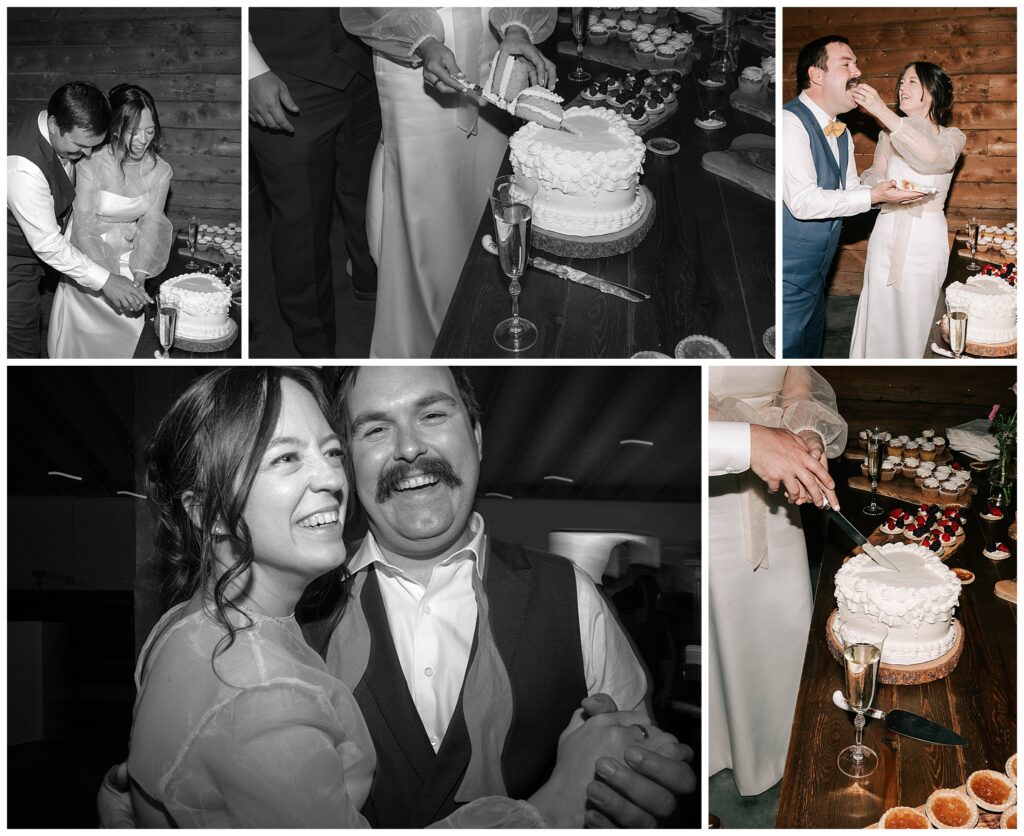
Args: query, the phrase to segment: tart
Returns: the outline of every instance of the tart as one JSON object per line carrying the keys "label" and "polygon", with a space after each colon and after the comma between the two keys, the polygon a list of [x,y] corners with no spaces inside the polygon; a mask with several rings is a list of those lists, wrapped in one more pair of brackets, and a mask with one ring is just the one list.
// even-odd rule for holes
{"label": "tart", "polygon": [[983,555],[993,560],[1003,560],[1011,556],[1011,549],[1004,543],[997,541],[986,544],[983,550]]}
{"label": "tart", "polygon": [[1003,812],[1000,818],[999,828],[1003,829],[1017,829],[1017,807],[1014,805]]}
{"label": "tart", "polygon": [[989,467],[988,463],[982,462],[974,461],[969,464],[970,469],[976,472],[982,472],[987,471]]}
{"label": "tart", "polygon": [[883,829],[930,829],[929,819],[925,815],[910,807],[900,806],[888,809],[879,822],[879,827]]}
{"label": "tart", "polygon": [[1004,519],[1004,513],[1002,509],[996,506],[989,505],[980,513],[980,517],[988,521],[998,521]]}
{"label": "tart", "polygon": [[942,829],[968,829],[977,827],[979,816],[978,808],[962,789],[938,789],[930,795],[925,806],[925,814],[935,828]]}
{"label": "tart", "polygon": [[1007,760],[1005,768],[1007,776],[1016,784],[1017,782],[1017,754],[1015,753]]}
{"label": "tart", "polygon": [[993,812],[1002,812],[1015,805],[1016,799],[1016,788],[1007,776],[993,770],[980,770],[973,773],[968,777],[965,788],[968,795],[980,808]]}
{"label": "tart", "polygon": [[904,532],[905,526],[901,517],[891,517],[880,525],[878,530],[882,535],[893,536],[898,535]]}
{"label": "tart", "polygon": [[961,586],[972,584],[975,578],[974,573],[966,569],[957,567],[952,569],[954,573],[961,582]]}

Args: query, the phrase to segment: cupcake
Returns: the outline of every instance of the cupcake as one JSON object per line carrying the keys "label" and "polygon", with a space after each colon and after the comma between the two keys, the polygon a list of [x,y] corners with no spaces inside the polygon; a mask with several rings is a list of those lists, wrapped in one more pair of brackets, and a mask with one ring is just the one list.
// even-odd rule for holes
{"label": "cupcake", "polygon": [[935,446],[937,454],[938,454],[944,451],[946,447],[946,438],[937,436],[933,438],[933,442]]}
{"label": "cupcake", "polygon": [[922,438],[927,441],[931,441],[935,435],[935,431],[932,429],[923,429],[921,435]]}
{"label": "cupcake", "polygon": [[605,18],[613,22],[617,23],[620,19],[622,15],[622,9],[617,7],[605,7],[604,10]]}
{"label": "cupcake", "polygon": [[669,36],[655,32],[651,32],[648,39],[657,46],[662,46],[669,42]]}
{"label": "cupcake", "polygon": [[618,37],[620,41],[629,43],[636,29],[636,25],[635,20],[624,18],[618,23]]}
{"label": "cupcake", "polygon": [[895,456],[902,459],[903,453],[903,442],[898,438],[891,438],[887,445],[887,456]]}
{"label": "cupcake", "polygon": [[861,430],[858,435],[858,444],[860,448],[866,450],[868,445],[868,440],[869,434],[867,430]]}
{"label": "cupcake", "polygon": [[867,479],[870,475],[869,470],[866,460],[860,464],[860,468],[862,475]]}
{"label": "cupcake", "polygon": [[913,479],[916,473],[918,462],[916,459],[904,459],[902,463],[901,474],[904,478]]}
{"label": "cupcake", "polygon": [[923,467],[918,467],[915,472],[914,477],[914,482],[916,486],[921,487],[926,479],[930,477],[930,473],[931,471]]}
{"label": "cupcake", "polygon": [[977,243],[977,251],[983,253],[988,251],[992,244],[992,237],[989,235],[979,236]]}
{"label": "cupcake", "polygon": [[658,20],[659,14],[659,9],[656,7],[644,7],[640,9],[641,14],[641,18],[644,23],[653,24]]}
{"label": "cupcake", "polygon": [[957,483],[952,480],[947,480],[940,483],[939,497],[943,502],[952,502],[958,498],[960,491]]}
{"label": "cupcake", "polygon": [[738,80],[739,90],[743,95],[754,98],[760,97],[765,86],[764,77],[764,71],[759,67],[755,67],[751,66],[744,69],[740,75]]}
{"label": "cupcake", "polygon": [[635,26],[636,22],[640,15],[640,11],[639,7],[624,7],[622,10],[622,20],[630,22]]}
{"label": "cupcake", "polygon": [[672,28],[661,26],[663,27],[656,27],[654,30],[653,35],[657,35],[661,36],[663,35],[666,39],[674,36]]}
{"label": "cupcake", "polygon": [[588,37],[591,44],[600,46],[606,44],[609,38],[609,29],[604,25],[599,23],[589,27],[588,33]]}
{"label": "cupcake", "polygon": [[210,247],[211,240],[208,236],[202,235],[197,238],[196,246],[197,250],[202,251],[206,251]]}
{"label": "cupcake", "polygon": [[674,66],[676,59],[676,52],[675,48],[667,45],[656,46],[656,62],[658,66],[664,68]]}
{"label": "cupcake", "polygon": [[922,488],[922,494],[925,498],[934,499],[938,497],[940,488],[940,482],[933,477],[928,477],[923,481]]}
{"label": "cupcake", "polygon": [[920,459],[924,462],[934,461],[936,453],[935,446],[932,442],[926,442],[921,445],[920,455]]}
{"label": "cupcake", "polygon": [[917,457],[920,448],[920,444],[915,440],[911,439],[904,443],[904,456]]}
{"label": "cupcake", "polygon": [[638,51],[641,44],[646,43],[650,43],[648,35],[644,32],[640,31],[635,31],[631,34],[630,41],[630,47],[636,52]]}
{"label": "cupcake", "polygon": [[645,40],[638,45],[636,55],[637,59],[641,65],[650,66],[654,65],[656,54],[656,48],[649,40]]}
{"label": "cupcake", "polygon": [[886,461],[882,463],[881,470],[881,481],[893,481],[896,475],[895,467],[891,461]]}
{"label": "cupcake", "polygon": [[635,30],[643,32],[648,35],[648,39],[653,32],[655,28],[652,24],[646,23],[638,23]]}

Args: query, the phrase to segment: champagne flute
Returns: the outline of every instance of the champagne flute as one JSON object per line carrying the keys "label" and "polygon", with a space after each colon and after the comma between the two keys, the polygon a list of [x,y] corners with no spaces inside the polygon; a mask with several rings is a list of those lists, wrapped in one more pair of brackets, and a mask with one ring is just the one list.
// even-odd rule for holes
{"label": "champagne flute", "polygon": [[198,232],[200,221],[197,216],[189,216],[187,230],[187,240],[190,253],[190,259],[186,266],[187,270],[193,271],[198,269],[199,265],[195,260],[195,252],[197,244]]}
{"label": "champagne flute", "polygon": [[511,280],[509,289],[512,305],[512,316],[498,324],[494,332],[494,339],[499,346],[513,352],[523,351],[533,346],[537,339],[537,328],[531,321],[520,317],[518,300],[521,289],[519,279],[523,274],[529,261],[529,249],[532,219],[532,204],[538,188],[535,180],[514,175],[506,175],[495,180],[490,196],[496,238],[502,269]]}
{"label": "champagne flute", "polygon": [[158,295],[156,306],[156,311],[154,319],[154,325],[160,345],[164,352],[160,355],[161,359],[170,359],[169,351],[174,342],[176,327],[177,308],[165,303]]}
{"label": "champagne flute", "polygon": [[879,430],[876,428],[869,432],[867,444],[867,457],[866,461],[872,488],[871,503],[863,509],[863,514],[871,516],[877,516],[884,513],[884,508],[876,502],[878,482],[880,475],[883,445],[883,441]]}
{"label": "champagne flute", "polygon": [[872,749],[862,744],[863,729],[865,725],[865,711],[871,707],[875,694],[878,670],[881,663],[883,646],[889,630],[885,625],[862,616],[848,618],[842,625],[839,630],[843,643],[844,669],[849,707],[856,712],[855,725],[855,744],[841,751],[837,759],[837,766],[842,773],[853,778],[863,778],[872,774],[878,763],[878,756]]}
{"label": "champagne flute", "polygon": [[978,220],[972,217],[966,226],[968,247],[971,253],[971,263],[967,265],[968,272],[977,272],[982,269],[974,260],[976,256],[979,228]]}
{"label": "champagne flute", "polygon": [[584,40],[583,20],[584,10],[582,7],[572,7],[572,30],[576,42],[577,58],[577,65],[575,69],[567,75],[569,79],[576,82],[585,82],[591,80],[591,74],[583,69],[582,60],[583,62]]}
{"label": "champagne flute", "polygon": [[950,347],[956,359],[960,359],[966,347],[969,310],[965,307],[957,306],[947,306],[947,323]]}

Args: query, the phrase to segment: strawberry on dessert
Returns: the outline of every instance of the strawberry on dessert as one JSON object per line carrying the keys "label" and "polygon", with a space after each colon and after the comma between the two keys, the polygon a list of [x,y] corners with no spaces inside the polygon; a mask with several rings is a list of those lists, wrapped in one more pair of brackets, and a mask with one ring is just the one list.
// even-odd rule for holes
{"label": "strawberry on dessert", "polygon": [[988,505],[980,515],[982,519],[989,521],[995,521],[1002,520],[1004,516],[1003,510],[996,506]]}
{"label": "strawberry on dessert", "polygon": [[1002,560],[1011,556],[1011,551],[1009,546],[1004,543],[998,542],[987,543],[983,551],[984,556],[994,560]]}
{"label": "strawberry on dessert", "polygon": [[906,529],[900,517],[894,518],[890,517],[886,522],[879,526],[879,531],[884,534],[889,535],[897,535],[902,533]]}

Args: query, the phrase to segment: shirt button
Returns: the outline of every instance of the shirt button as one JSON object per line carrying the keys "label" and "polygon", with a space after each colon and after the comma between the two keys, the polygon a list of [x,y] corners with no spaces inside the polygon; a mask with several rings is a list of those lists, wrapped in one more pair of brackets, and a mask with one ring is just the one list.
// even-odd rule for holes
{"label": "shirt button", "polygon": [[424,614],[430,615],[432,611],[431,607],[428,603],[427,605],[424,605],[423,610]]}
{"label": "shirt button", "polygon": [[434,672],[433,668],[431,667],[426,667],[424,670],[424,674],[428,677],[432,677]]}

